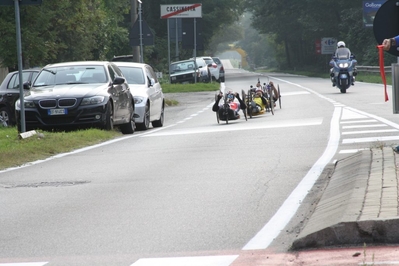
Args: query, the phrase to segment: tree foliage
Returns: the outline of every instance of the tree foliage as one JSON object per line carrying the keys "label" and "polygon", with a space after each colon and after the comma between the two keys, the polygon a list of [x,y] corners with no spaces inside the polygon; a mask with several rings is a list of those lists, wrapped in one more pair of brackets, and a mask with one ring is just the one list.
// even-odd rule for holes
{"label": "tree foliage", "polygon": [[[376,43],[371,29],[363,27],[362,18],[362,0],[301,0],[202,0],[202,36],[206,51],[198,51],[197,55],[206,54],[212,55],[230,47],[231,42],[243,48],[247,52],[249,64],[256,66],[269,66],[281,68],[325,68],[330,55],[316,55],[315,50],[315,41],[325,37],[331,37],[344,40],[362,65],[377,65]],[[131,20],[132,14],[137,14],[138,10],[131,10],[132,0],[65,0],[59,1],[43,0],[41,6],[20,6],[23,67],[43,66],[49,63],[79,60],[110,60],[114,55],[131,54],[132,48],[129,43],[129,31],[133,24]],[[167,20],[160,17],[160,5],[193,4],[199,2],[195,0],[142,0],[142,17],[153,31],[155,38],[155,46],[144,46],[144,61],[150,63],[160,70],[167,69],[168,55]],[[14,7],[0,6],[0,53],[1,65],[13,70],[17,68],[16,36]],[[193,51],[181,49],[181,59],[192,56]]]}

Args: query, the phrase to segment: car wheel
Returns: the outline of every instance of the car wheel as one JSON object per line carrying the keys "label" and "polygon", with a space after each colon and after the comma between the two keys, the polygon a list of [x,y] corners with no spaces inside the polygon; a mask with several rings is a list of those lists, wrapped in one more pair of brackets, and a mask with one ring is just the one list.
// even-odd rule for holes
{"label": "car wheel", "polygon": [[113,111],[112,104],[109,102],[108,102],[106,107],[106,111],[105,124],[103,128],[103,129],[108,130],[112,130],[114,129],[113,116]]}
{"label": "car wheel", "polygon": [[135,124],[134,111],[131,114],[130,121],[129,123],[123,124],[120,126],[122,134],[133,134],[136,126]]}
{"label": "car wheel", "polygon": [[1,107],[3,108],[0,108],[0,125],[5,126],[3,127],[7,127],[9,124],[10,115],[8,114],[10,114],[8,110],[9,109],[5,107]]}
{"label": "car wheel", "polygon": [[148,105],[148,103],[145,107],[145,113],[143,119],[143,123],[139,123],[137,124],[137,128],[140,130],[147,130],[149,128],[150,120],[150,109]]}
{"label": "car wheel", "polygon": [[152,122],[153,127],[162,127],[164,123],[164,106],[163,104],[161,111],[160,117],[159,119]]}

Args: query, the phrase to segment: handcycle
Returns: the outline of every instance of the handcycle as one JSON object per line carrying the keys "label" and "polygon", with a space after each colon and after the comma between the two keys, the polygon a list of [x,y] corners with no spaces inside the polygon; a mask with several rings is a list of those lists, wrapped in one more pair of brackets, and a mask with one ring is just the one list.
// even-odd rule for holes
{"label": "handcycle", "polygon": [[[236,102],[232,102],[228,99],[229,95],[230,94],[234,94],[231,92],[227,92],[229,93],[223,93],[223,103],[218,111],[216,111],[216,116],[218,124],[221,122],[219,121],[225,121],[227,125],[229,122],[229,114],[230,116],[232,111],[233,112],[235,111],[231,108],[237,108],[237,106],[231,106],[237,104]],[[245,119],[247,122],[247,115],[246,110],[242,110],[244,114]],[[215,102],[219,101],[218,100],[218,94],[216,94],[215,97]],[[243,91],[242,95],[242,99],[245,99],[245,94]],[[221,112],[221,117],[220,115]]]}
{"label": "handcycle", "polygon": [[[247,114],[251,119],[253,115],[254,116],[260,115],[265,113],[267,112],[271,112],[274,116],[274,99],[271,95],[271,89],[267,90],[267,86],[261,86],[259,78],[258,79],[257,87],[253,87],[252,84],[246,95],[245,102],[247,106]],[[267,100],[265,101],[267,102],[262,101],[262,107],[260,108],[261,103],[258,102],[258,105],[254,99],[258,96],[256,96],[256,91],[260,89],[262,92],[262,97]],[[244,90],[241,91],[244,93]]]}

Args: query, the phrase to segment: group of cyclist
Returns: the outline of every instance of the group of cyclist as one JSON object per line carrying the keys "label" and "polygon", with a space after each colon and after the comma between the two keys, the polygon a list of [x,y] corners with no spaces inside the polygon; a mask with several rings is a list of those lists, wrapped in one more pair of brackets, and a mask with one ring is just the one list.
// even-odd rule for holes
{"label": "group of cyclist", "polygon": [[[254,94],[253,101],[249,103],[251,106],[247,106],[243,99],[241,99],[238,93],[231,91],[227,92],[226,96],[228,103],[229,108],[228,108],[227,112],[224,111],[224,104],[219,102],[223,97],[223,93],[221,92],[217,95],[216,100],[212,108],[213,112],[219,112],[219,118],[222,120],[226,120],[226,114],[228,115],[228,120],[235,120],[240,118],[239,110],[243,110],[245,113],[247,108],[251,108],[252,113],[259,113],[266,110],[269,104],[265,90],[262,86],[259,79],[254,89],[251,85],[251,89]],[[274,82],[269,82],[269,84],[264,86],[269,86],[273,93],[274,102],[276,102],[280,96],[278,92],[273,83]],[[238,101],[234,101],[235,98]]]}

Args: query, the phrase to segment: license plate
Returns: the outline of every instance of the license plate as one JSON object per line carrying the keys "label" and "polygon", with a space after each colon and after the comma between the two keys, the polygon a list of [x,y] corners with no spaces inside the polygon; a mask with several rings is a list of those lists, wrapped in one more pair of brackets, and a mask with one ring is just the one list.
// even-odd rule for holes
{"label": "license plate", "polygon": [[48,111],[48,115],[63,115],[67,114],[67,109],[49,109]]}

